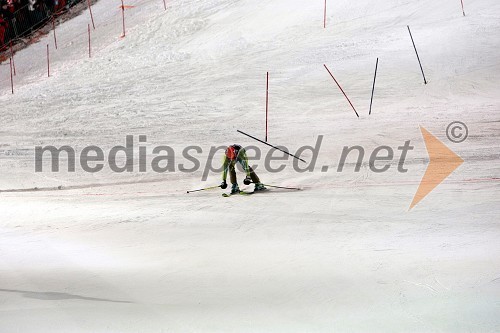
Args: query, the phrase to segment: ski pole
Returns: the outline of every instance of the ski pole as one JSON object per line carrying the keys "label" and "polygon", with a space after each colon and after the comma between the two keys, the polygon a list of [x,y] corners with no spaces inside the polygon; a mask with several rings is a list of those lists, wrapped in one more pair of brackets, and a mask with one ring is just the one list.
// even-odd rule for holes
{"label": "ski pole", "polygon": [[220,188],[220,185],[217,186],[209,187],[201,189],[189,191],[187,191],[187,193],[191,193],[196,192],[208,190],[219,188]]}
{"label": "ski pole", "polygon": [[301,188],[289,187],[284,187],[271,185],[267,184],[262,184],[265,186],[269,187],[282,189],[295,190],[301,190]]}

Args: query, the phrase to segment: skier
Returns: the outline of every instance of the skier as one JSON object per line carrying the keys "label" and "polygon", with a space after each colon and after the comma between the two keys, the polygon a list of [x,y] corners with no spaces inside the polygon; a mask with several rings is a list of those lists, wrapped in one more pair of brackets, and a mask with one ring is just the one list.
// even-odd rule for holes
{"label": "skier", "polygon": [[222,178],[223,180],[220,186],[223,190],[227,188],[227,173],[229,170],[230,179],[232,186],[231,190],[231,194],[235,194],[240,192],[240,190],[237,182],[235,166],[238,161],[242,165],[243,169],[246,173],[246,176],[243,182],[246,186],[253,182],[255,185],[254,191],[262,191],[267,189],[260,181],[258,177],[252,168],[248,165],[248,160],[245,149],[239,145],[235,144],[230,146],[226,149],[225,154],[223,165],[223,171]]}

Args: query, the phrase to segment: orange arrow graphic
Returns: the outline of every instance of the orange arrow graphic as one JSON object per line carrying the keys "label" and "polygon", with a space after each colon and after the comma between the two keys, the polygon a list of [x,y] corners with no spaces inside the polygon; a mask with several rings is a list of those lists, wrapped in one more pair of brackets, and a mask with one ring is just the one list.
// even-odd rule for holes
{"label": "orange arrow graphic", "polygon": [[430,160],[429,164],[411,204],[409,210],[413,208],[465,161],[424,128],[420,126]]}

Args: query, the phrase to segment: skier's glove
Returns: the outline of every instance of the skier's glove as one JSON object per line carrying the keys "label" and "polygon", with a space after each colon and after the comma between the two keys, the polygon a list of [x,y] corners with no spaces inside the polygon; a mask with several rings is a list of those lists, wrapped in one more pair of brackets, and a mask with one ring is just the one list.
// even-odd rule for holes
{"label": "skier's glove", "polygon": [[243,182],[245,185],[250,185],[251,183],[252,182],[250,177],[248,176],[247,175]]}
{"label": "skier's glove", "polygon": [[221,183],[220,187],[223,189],[226,189],[227,187],[227,182],[225,180]]}

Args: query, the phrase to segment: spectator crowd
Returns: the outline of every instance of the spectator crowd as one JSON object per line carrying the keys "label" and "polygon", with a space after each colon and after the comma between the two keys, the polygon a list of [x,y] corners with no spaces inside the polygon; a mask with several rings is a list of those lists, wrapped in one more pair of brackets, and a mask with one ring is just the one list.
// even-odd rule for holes
{"label": "spectator crowd", "polygon": [[81,0],[0,0],[0,52],[6,49],[11,41],[27,36],[45,24],[53,15],[57,15],[63,12],[68,8]]}

